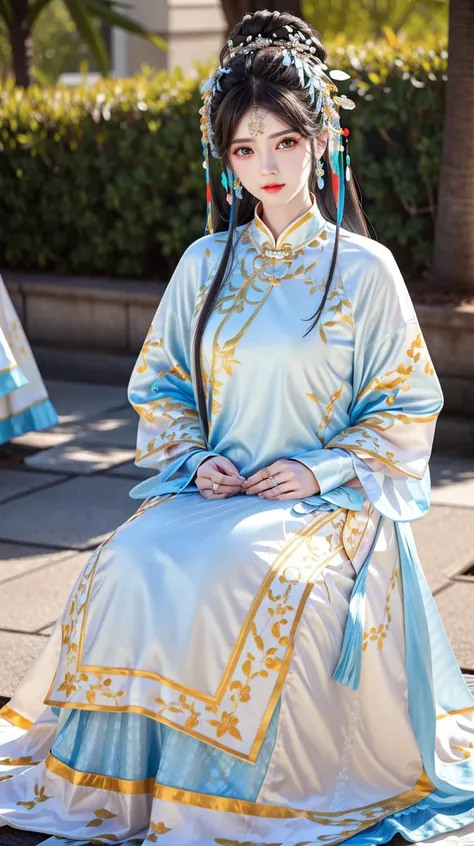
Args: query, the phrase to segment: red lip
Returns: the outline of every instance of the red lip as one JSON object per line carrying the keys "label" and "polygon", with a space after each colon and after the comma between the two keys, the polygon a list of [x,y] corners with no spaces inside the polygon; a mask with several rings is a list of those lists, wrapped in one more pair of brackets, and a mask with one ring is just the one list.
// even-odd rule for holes
{"label": "red lip", "polygon": [[284,186],[284,184],[268,184],[270,185],[263,186],[262,189],[263,190],[273,193],[275,193],[282,189]]}

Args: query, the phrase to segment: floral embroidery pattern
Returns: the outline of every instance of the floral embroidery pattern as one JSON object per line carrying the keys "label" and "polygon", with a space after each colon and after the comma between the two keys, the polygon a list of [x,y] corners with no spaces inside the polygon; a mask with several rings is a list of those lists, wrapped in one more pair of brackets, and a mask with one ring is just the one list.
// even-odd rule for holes
{"label": "floral embroidery pattern", "polygon": [[471,741],[466,745],[456,745],[452,748],[461,752],[464,759],[468,759],[472,756],[472,752],[470,750],[474,749],[474,745]]}
{"label": "floral embroidery pattern", "polygon": [[164,835],[173,830],[165,826],[163,822],[153,823],[153,821],[150,825],[151,833],[147,835],[146,841],[157,842],[160,836]]}
{"label": "floral embroidery pattern", "polygon": [[6,758],[0,759],[0,766],[35,766],[39,764],[39,761],[33,761],[32,756],[22,757],[14,759]]}
{"label": "floral embroidery pattern", "polygon": [[[325,434],[333,419],[335,411],[335,403],[341,398],[344,388],[345,382],[344,380],[341,384],[331,396],[326,406],[325,413],[318,427],[316,434],[323,447],[325,444]],[[312,393],[308,393],[307,397],[314,402],[321,404],[321,401]]]}
{"label": "floral embroidery pattern", "polygon": [[387,638],[392,620],[391,609],[391,599],[393,591],[396,589],[399,572],[398,567],[394,567],[391,578],[391,583],[386,595],[386,601],[384,611],[384,618],[382,623],[377,626],[372,627],[367,631],[364,632],[362,650],[366,651],[370,642],[376,642],[379,650],[383,650],[385,639]]}
{"label": "floral embroidery pattern", "polygon": [[[253,611],[239,648],[214,702],[204,693],[201,701],[198,694],[173,690],[173,682],[167,679],[164,685],[160,677],[150,678],[148,714],[198,737],[213,739],[217,745],[237,751],[254,741],[253,727],[246,724],[247,737],[241,727],[241,711],[256,695],[259,702],[268,703],[276,685],[286,672],[298,621],[312,583],[329,559],[342,551],[342,535],[347,513],[343,508],[334,512],[309,518],[292,538],[283,545],[261,586],[261,596]],[[90,668],[80,663],[79,645],[88,600],[84,594],[91,591],[93,574],[97,566],[102,545],[91,558],[78,581],[67,616],[63,623],[63,644],[57,677],[47,698],[48,705],[61,705],[68,702],[110,710],[127,708],[130,672],[117,670],[114,675],[100,668]],[[136,519],[148,508],[144,507],[130,519]],[[296,552],[299,566],[291,564]]]}
{"label": "floral embroidery pattern", "polygon": [[352,310],[350,302],[346,296],[343,284],[340,282],[328,296],[325,308],[319,326],[319,334],[324,344],[328,344],[328,329],[332,329],[337,323],[342,322],[353,328],[354,324],[352,316]]}
{"label": "floral embroidery pattern", "polygon": [[31,810],[38,804],[43,803],[47,801],[53,797],[51,797],[46,795],[45,790],[46,790],[45,786],[40,786],[39,784],[35,784],[34,791],[34,796],[35,798],[29,801],[20,801],[16,803],[18,807],[19,806],[26,808],[27,810]]}

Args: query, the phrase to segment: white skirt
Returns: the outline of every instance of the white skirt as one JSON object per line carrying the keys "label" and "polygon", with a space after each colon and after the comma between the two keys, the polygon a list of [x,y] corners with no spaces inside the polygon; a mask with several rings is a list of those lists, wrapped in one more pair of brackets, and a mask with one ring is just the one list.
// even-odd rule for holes
{"label": "white skirt", "polygon": [[[193,493],[149,501],[94,552],[77,582],[48,643],[0,717],[0,817],[5,824],[67,838],[72,842],[162,844],[166,846],[204,846],[336,844],[353,837],[356,844],[386,843],[398,832],[418,842],[474,823],[474,781],[463,805],[454,806],[428,779],[409,715],[400,557],[394,522],[381,518],[366,499],[362,512],[338,508],[331,512],[294,513],[293,503],[269,502],[243,495],[213,502]],[[332,679],[340,657],[354,583],[376,539],[368,567],[360,687],[354,691]],[[440,708],[436,725],[436,754],[444,765],[461,766],[474,748],[474,704],[454,714]]]}

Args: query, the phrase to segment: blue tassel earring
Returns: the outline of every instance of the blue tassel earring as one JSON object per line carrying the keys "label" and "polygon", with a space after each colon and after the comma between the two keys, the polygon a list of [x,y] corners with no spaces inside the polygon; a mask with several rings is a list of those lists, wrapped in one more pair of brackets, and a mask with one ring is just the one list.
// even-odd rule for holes
{"label": "blue tassel earring", "polygon": [[324,171],[323,162],[318,158],[315,173],[317,180],[317,186],[321,191],[324,187]]}

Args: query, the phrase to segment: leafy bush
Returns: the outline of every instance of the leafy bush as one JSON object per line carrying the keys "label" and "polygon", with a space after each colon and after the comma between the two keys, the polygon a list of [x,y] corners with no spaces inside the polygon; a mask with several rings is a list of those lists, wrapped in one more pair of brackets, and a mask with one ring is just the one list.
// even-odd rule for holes
{"label": "leafy bush", "polygon": [[[165,278],[187,245],[204,232],[205,200],[199,129],[199,82],[176,72],[145,73],[127,80],[106,80],[88,88],[32,88],[25,92],[7,85],[0,93],[0,232],[0,263],[11,268],[77,274]],[[359,104],[355,112],[344,112],[343,121],[351,128],[350,153],[364,196],[364,207],[381,240],[393,249],[408,279],[420,277],[430,261],[442,140],[444,85],[447,57],[442,45],[430,50],[379,44],[358,48],[333,48],[330,66],[347,70],[353,79],[340,87]]]}

